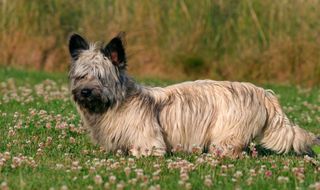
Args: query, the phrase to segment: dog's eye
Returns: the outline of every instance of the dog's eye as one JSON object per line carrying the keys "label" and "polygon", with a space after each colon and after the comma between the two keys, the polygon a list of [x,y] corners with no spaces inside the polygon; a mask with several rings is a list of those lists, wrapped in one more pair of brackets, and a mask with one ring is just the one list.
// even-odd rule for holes
{"label": "dog's eye", "polygon": [[85,75],[77,77],[76,76],[76,80],[80,80],[85,78]]}

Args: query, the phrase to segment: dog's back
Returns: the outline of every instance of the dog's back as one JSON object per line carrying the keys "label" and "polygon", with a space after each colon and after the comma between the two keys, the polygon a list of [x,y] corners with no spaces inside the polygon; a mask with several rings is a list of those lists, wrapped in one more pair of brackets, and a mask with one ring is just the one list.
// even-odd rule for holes
{"label": "dog's back", "polygon": [[171,86],[165,88],[168,97],[168,102],[164,105],[160,115],[160,124],[166,132],[168,141],[174,146],[180,146],[186,151],[191,151],[194,146],[198,146],[203,149],[217,148],[218,147],[231,156],[238,156],[245,146],[255,139],[260,140],[263,146],[279,153],[286,153],[292,149],[299,154],[305,153],[309,154],[312,152],[310,146],[320,141],[313,135],[295,125],[291,123],[282,110],[274,93],[249,83],[223,81],[201,80],[203,81],[187,82]]}
{"label": "dog's back", "polygon": [[264,101],[264,90],[249,83],[243,83],[223,81],[218,81],[205,80],[201,81],[189,82],[171,86],[165,88],[168,98],[168,100],[163,107],[160,114],[160,124],[166,132],[168,140],[173,146],[182,146],[185,151],[192,151],[193,146],[198,146],[204,149],[210,149],[210,146],[217,146],[223,149],[233,149],[238,152],[262,131],[267,118],[266,109],[262,105]]}

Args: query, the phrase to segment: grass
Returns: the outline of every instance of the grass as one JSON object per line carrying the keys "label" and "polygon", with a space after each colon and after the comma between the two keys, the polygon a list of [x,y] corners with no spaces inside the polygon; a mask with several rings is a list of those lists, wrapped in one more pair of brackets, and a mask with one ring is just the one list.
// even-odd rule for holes
{"label": "grass", "polygon": [[[300,157],[292,155],[276,155],[269,152],[266,156],[258,148],[258,157],[252,156],[250,149],[244,159],[234,160],[206,155],[177,153],[160,158],[153,157],[137,159],[132,157],[119,154],[114,155],[106,153],[97,146],[93,145],[82,127],[74,105],[70,100],[67,85],[66,73],[49,73],[0,68],[0,131],[1,135],[0,140],[0,187],[14,189],[154,189],[265,189],[293,189],[320,188],[320,169],[319,158]],[[320,110],[320,88],[303,89],[292,86],[264,85],[279,94],[281,102],[288,116],[296,123],[312,132],[319,134]],[[156,79],[139,80],[144,83],[162,85],[170,83],[170,81],[162,82]]]}
{"label": "grass", "polygon": [[196,3],[192,0],[170,1],[143,0],[139,1],[109,0],[78,0],[63,1],[57,0],[46,1],[38,0],[31,1],[11,0],[1,0],[0,5],[0,39],[1,43],[0,64],[7,64],[22,68],[30,68],[49,71],[61,70],[65,71],[68,67],[69,59],[67,48],[67,40],[70,33],[75,32],[83,34],[92,41],[107,41],[120,31],[127,31],[127,47],[130,63],[129,69],[137,75],[147,73],[151,76],[174,79],[193,78],[204,76],[219,79],[226,79],[267,82],[280,82],[288,84],[298,84],[308,86],[314,86],[320,83],[320,55],[319,34],[320,26],[318,22],[320,15],[320,2],[315,0],[306,1],[296,0],[287,1],[283,0],[245,0],[241,1],[227,0],[204,0]]}

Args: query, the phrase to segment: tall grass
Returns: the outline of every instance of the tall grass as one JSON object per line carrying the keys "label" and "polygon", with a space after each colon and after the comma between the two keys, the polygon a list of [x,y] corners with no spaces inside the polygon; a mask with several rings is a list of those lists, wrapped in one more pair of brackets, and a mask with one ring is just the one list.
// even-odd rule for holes
{"label": "tall grass", "polygon": [[320,81],[320,26],[319,22],[320,14],[320,1],[314,0],[267,0],[263,1],[253,0],[234,1],[230,0],[204,0],[195,2],[191,0],[171,1],[146,0],[136,1],[114,0],[73,0],[67,1],[53,0],[49,1],[37,0],[30,1],[10,0],[0,0],[1,14],[0,39],[1,43],[0,64],[8,64],[24,68],[29,67],[42,70],[66,70],[69,62],[66,45],[68,36],[71,32],[77,32],[84,35],[92,41],[99,40],[107,41],[119,31],[127,31],[127,49],[129,57],[129,69],[135,75],[152,75],[164,78],[185,78],[208,77],[216,79],[240,80],[260,82],[277,82],[307,85],[317,85]]}

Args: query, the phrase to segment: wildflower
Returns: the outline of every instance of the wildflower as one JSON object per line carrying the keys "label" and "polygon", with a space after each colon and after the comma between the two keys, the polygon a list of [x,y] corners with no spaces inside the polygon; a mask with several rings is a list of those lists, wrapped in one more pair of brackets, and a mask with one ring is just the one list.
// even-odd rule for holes
{"label": "wildflower", "polygon": [[180,174],[180,178],[182,181],[186,181],[190,178],[189,177],[187,173],[184,173]]}
{"label": "wildflower", "polygon": [[11,166],[12,168],[16,168],[20,166],[22,163],[22,159],[18,157],[13,157]]}
{"label": "wildflower", "polygon": [[64,186],[61,186],[60,190],[68,190],[68,187],[66,185],[62,185]]}
{"label": "wildflower", "polygon": [[49,136],[49,138],[48,136],[45,144],[47,146],[51,145],[52,141],[52,137]]}
{"label": "wildflower", "polygon": [[221,165],[221,169],[224,171],[226,171],[228,167],[225,165]]}
{"label": "wildflower", "polygon": [[91,166],[89,169],[89,173],[91,174],[95,173],[96,169],[95,167]]}
{"label": "wildflower", "polygon": [[120,163],[123,165],[127,164],[126,163],[126,159],[122,157],[120,159]]}
{"label": "wildflower", "polygon": [[72,164],[73,167],[78,167],[79,165],[79,161],[73,161]]}
{"label": "wildflower", "polygon": [[152,174],[153,175],[152,179],[155,180],[159,180],[160,178],[159,173],[160,175],[161,170],[159,169]]}
{"label": "wildflower", "polygon": [[38,147],[42,149],[43,148],[45,147],[45,144],[42,142],[41,141],[38,145]]}
{"label": "wildflower", "polygon": [[110,167],[113,169],[116,169],[120,167],[120,163],[118,162],[113,163]]}
{"label": "wildflower", "polygon": [[81,152],[83,155],[87,155],[89,152],[89,151],[85,149],[86,150],[82,150]]}
{"label": "wildflower", "polygon": [[311,189],[320,190],[320,182],[315,182],[315,183],[310,185],[309,188]]}
{"label": "wildflower", "polygon": [[219,161],[214,159],[209,163],[212,167],[216,167],[219,163]]}
{"label": "wildflower", "polygon": [[289,168],[286,164],[283,168],[284,171],[289,171]]}
{"label": "wildflower", "polygon": [[215,157],[219,158],[223,156],[223,150],[219,147],[218,147],[215,145],[211,145],[210,148],[210,152],[212,152],[212,156]]}
{"label": "wildflower", "polygon": [[111,184],[115,184],[116,180],[116,177],[112,175],[112,176],[109,177],[109,181]]}
{"label": "wildflower", "polygon": [[156,169],[160,169],[160,165],[159,164],[155,164],[152,166]]}
{"label": "wildflower", "polygon": [[15,130],[11,129],[8,131],[8,136],[10,137],[15,136],[16,132]]}
{"label": "wildflower", "polygon": [[70,131],[75,132],[76,132],[76,129],[74,124],[69,124],[69,127]]}
{"label": "wildflower", "polygon": [[124,189],[124,185],[121,183],[120,183],[116,185],[116,189],[119,190],[123,190]]}
{"label": "wildflower", "polygon": [[63,164],[56,164],[56,169],[62,169],[63,168]]}
{"label": "wildflower", "polygon": [[206,176],[204,182],[205,186],[209,187],[213,186],[211,185],[213,184],[211,179],[210,176]]}
{"label": "wildflower", "polygon": [[137,179],[136,178],[132,178],[134,179],[130,179],[129,182],[128,180],[129,184],[135,185],[137,183]]}
{"label": "wildflower", "polygon": [[288,177],[280,176],[277,178],[277,181],[280,183],[285,183],[289,182],[289,178]]}
{"label": "wildflower", "polygon": [[107,181],[105,184],[104,182],[104,189],[106,190],[110,189],[110,185]]}
{"label": "wildflower", "polygon": [[184,181],[179,180],[178,183],[181,187],[182,186],[185,184]]}
{"label": "wildflower", "polygon": [[204,159],[200,157],[200,159],[199,157],[196,161],[196,164],[201,164],[205,162],[205,160]]}
{"label": "wildflower", "polygon": [[191,183],[186,183],[185,188],[188,190],[192,189],[192,187]]}
{"label": "wildflower", "polygon": [[239,178],[244,175],[243,174],[241,171],[236,171],[236,174],[235,172],[234,177]]}
{"label": "wildflower", "polygon": [[70,136],[69,140],[71,144],[74,144],[76,142],[75,138],[71,137]]}
{"label": "wildflower", "polygon": [[228,164],[228,168],[234,168],[234,164]]}
{"label": "wildflower", "polygon": [[249,177],[246,181],[248,185],[251,185],[253,182],[253,178],[251,177]]}
{"label": "wildflower", "polygon": [[159,180],[160,178],[160,176],[158,175],[153,175],[152,179],[155,181]]}
{"label": "wildflower", "polygon": [[160,190],[160,185],[155,185],[157,186],[151,186],[150,185],[149,190]]}
{"label": "wildflower", "polygon": [[133,158],[129,158],[128,160],[128,164],[132,166],[135,162]]}
{"label": "wildflower", "polygon": [[228,175],[225,173],[220,173],[220,176],[225,177]]}
{"label": "wildflower", "polygon": [[258,152],[255,147],[252,151],[252,157],[255,158],[258,156]]}
{"label": "wildflower", "polygon": [[145,175],[144,175],[142,179],[144,183],[146,183],[147,185],[149,177]]}
{"label": "wildflower", "polygon": [[249,146],[249,148],[251,152],[251,156],[254,158],[256,158],[258,155],[258,151],[256,149],[256,144],[255,143],[251,143]]}
{"label": "wildflower", "polygon": [[94,180],[95,184],[99,185],[103,183],[103,180],[101,176],[100,175],[96,175],[94,178]]}
{"label": "wildflower", "polygon": [[268,170],[266,171],[265,172],[265,176],[268,178],[272,176],[272,171]]}
{"label": "wildflower", "polygon": [[125,167],[124,170],[125,173],[127,177],[130,175],[131,169],[129,167]]}
{"label": "wildflower", "polygon": [[2,182],[0,186],[1,190],[9,190],[9,188],[7,182]]}
{"label": "wildflower", "polygon": [[49,122],[48,123],[47,122],[45,126],[47,129],[51,129],[52,127],[50,122]]}
{"label": "wildflower", "polygon": [[143,170],[141,169],[137,169],[135,170],[137,179],[142,179],[144,175],[143,174]]}

